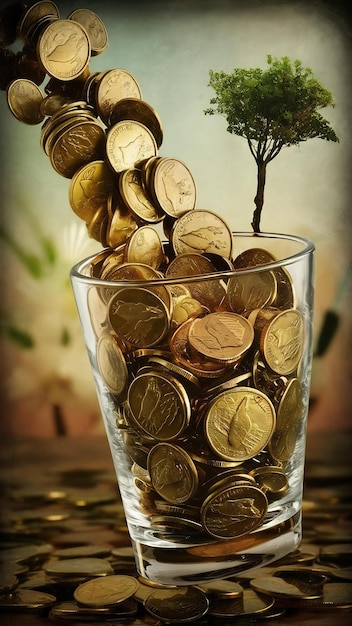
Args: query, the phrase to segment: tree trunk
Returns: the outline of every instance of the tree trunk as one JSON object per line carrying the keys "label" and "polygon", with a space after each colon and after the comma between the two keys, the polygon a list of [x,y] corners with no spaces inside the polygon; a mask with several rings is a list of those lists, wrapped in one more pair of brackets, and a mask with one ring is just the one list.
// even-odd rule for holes
{"label": "tree trunk", "polygon": [[251,223],[254,233],[260,233],[260,226],[261,214],[264,202],[264,192],[266,177],[266,163],[263,161],[257,161],[257,188],[256,195],[254,201],[256,207],[253,213],[252,223]]}

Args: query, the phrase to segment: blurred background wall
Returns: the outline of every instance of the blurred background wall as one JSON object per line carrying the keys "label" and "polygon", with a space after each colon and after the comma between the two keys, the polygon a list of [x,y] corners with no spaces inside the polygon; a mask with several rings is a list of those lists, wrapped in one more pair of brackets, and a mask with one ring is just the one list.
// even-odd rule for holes
{"label": "blurred background wall", "polygon": [[[301,60],[333,95],[337,107],[322,111],[341,141],[336,144],[317,139],[284,149],[268,168],[262,230],[298,234],[312,239],[316,246],[316,293],[315,338],[317,342],[327,310],[338,320],[337,331],[323,356],[314,360],[309,430],[347,429],[352,425],[350,383],[351,361],[351,147],[352,101],[351,62],[352,40],[349,10],[337,1],[262,0],[172,1],[144,0],[108,2],[104,0],[61,0],[56,3],[63,18],[76,8],[90,8],[105,22],[110,44],[105,52],[91,60],[90,72],[120,67],[132,73],[141,87],[143,98],[156,109],[164,125],[164,141],[158,154],[183,159],[194,175],[198,193],[197,207],[215,211],[225,218],[234,230],[250,230],[256,182],[256,167],[245,140],[227,133],[225,119],[203,115],[214,92],[209,86],[209,69],[231,72],[235,67],[266,67],[267,54]],[[63,432],[71,436],[102,432],[98,405],[67,273],[73,263],[101,247],[87,236],[83,223],[73,214],[68,201],[69,181],[56,173],[40,146],[40,126],[27,126],[17,121],[8,109],[4,91],[0,99],[1,164],[0,189],[1,223],[1,399],[3,432],[29,436],[50,436]],[[10,3],[0,0],[1,9]]]}

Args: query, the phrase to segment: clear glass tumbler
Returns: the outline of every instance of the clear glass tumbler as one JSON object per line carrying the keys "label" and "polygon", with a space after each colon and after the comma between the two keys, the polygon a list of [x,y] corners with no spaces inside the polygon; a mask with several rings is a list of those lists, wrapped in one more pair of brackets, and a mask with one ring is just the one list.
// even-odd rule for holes
{"label": "clear glass tumbler", "polygon": [[209,272],[194,270],[193,259],[182,270],[166,271],[151,280],[100,280],[91,268],[92,257],[73,266],[71,278],[85,340],[139,573],[145,578],[167,585],[188,585],[230,576],[277,560],[298,547],[301,539],[301,509],[312,350],[314,245],[304,238],[275,234],[233,233],[232,261],[213,254],[201,254],[214,269]]}

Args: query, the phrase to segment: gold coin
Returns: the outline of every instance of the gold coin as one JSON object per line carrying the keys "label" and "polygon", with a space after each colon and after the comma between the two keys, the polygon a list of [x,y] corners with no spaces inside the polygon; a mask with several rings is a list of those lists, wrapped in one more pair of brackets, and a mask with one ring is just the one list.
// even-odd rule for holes
{"label": "gold coin", "polygon": [[[253,589],[244,589],[243,593],[242,602],[238,600],[228,600],[220,602],[212,603],[211,608],[211,615],[224,618],[228,617],[255,616],[270,617],[269,611],[274,605],[274,600],[268,597],[266,598],[257,594]],[[241,626],[240,622],[237,623]]]}
{"label": "gold coin", "polygon": [[25,611],[29,613],[34,612],[41,611],[49,608],[57,602],[57,598],[53,595],[48,593],[27,589],[16,589],[9,594],[0,596],[0,609],[7,611],[13,610],[22,612]]}
{"label": "gold coin", "polygon": [[178,326],[186,321],[203,315],[209,312],[205,309],[198,300],[189,295],[184,295],[173,298],[172,326]]}
{"label": "gold coin", "polygon": [[278,388],[280,389],[287,379],[270,370],[264,362],[258,350],[253,357],[252,366],[252,374],[254,387],[268,395],[273,395]]}
{"label": "gold coin", "polygon": [[205,594],[197,587],[185,586],[187,587],[179,587],[175,589],[154,589],[146,598],[144,602],[144,607],[152,616],[167,622],[178,623],[190,622],[200,618],[208,612],[209,606],[209,602]]}
{"label": "gold coin", "polygon": [[115,104],[110,114],[109,125],[113,125],[116,123],[127,119],[137,121],[141,123],[151,131],[155,139],[158,148],[161,146],[163,138],[163,131],[161,122],[158,115],[151,105],[139,98],[128,97],[120,100]]}
{"label": "gold coin", "polygon": [[88,619],[90,623],[96,623],[97,620],[107,620],[114,618],[131,617],[136,614],[138,605],[136,603],[127,601],[108,607],[88,607],[73,601],[66,601],[56,604],[54,608],[51,609],[49,616],[51,618],[62,620],[73,620],[85,623]]}
{"label": "gold coin", "polygon": [[121,349],[111,335],[105,334],[100,337],[97,346],[97,358],[99,370],[104,381],[110,391],[114,395],[121,396],[126,389],[128,378],[128,370],[125,358]]}
{"label": "gold coin", "polygon": [[222,539],[241,536],[251,532],[260,526],[267,511],[267,499],[260,489],[251,485],[242,485],[240,486],[228,486],[214,493],[211,493],[205,500],[201,508],[201,517],[204,528],[211,536]]}
{"label": "gold coin", "polygon": [[2,551],[1,558],[2,563],[14,562],[15,563],[29,563],[33,561],[37,561],[41,557],[45,556],[47,557],[51,554],[53,547],[49,544],[28,544],[7,548],[6,550]]}
{"label": "gold coin", "polygon": [[198,474],[194,463],[191,458],[184,449],[177,445],[168,443],[158,443],[150,451],[148,457],[148,469],[154,489],[163,498],[168,502],[172,504],[182,504],[190,500],[197,490],[198,486]]}
{"label": "gold coin", "polygon": [[151,189],[154,196],[158,204],[163,210],[167,214],[174,218],[177,218],[189,211],[194,209],[196,204],[196,186],[192,175],[189,169],[183,162],[173,158],[161,158],[156,164],[153,173],[153,185]]}
{"label": "gold coin", "polygon": [[221,377],[215,384],[209,384],[203,387],[202,397],[208,398],[213,397],[224,391],[232,389],[252,379],[252,376],[250,372],[245,372],[241,374],[234,375],[232,370],[229,375]]}
{"label": "gold coin", "polygon": [[114,69],[100,73],[96,80],[95,89],[95,104],[99,115],[104,122],[108,125],[112,110],[119,101],[125,98],[131,97],[141,99],[141,91],[137,81],[128,71],[120,68]]}
{"label": "gold coin", "polygon": [[[152,286],[151,282],[160,279],[160,275],[157,270],[150,266],[142,263],[125,262],[114,266],[106,266],[102,273],[101,278],[105,280],[120,282],[123,281],[138,282],[139,284],[143,281],[148,281],[148,289],[161,298],[170,314],[172,302],[169,290],[163,285]],[[112,288],[105,288],[102,292],[102,296],[107,303],[120,287]],[[141,286],[144,287],[143,283]]]}
{"label": "gold coin", "polygon": [[69,98],[63,95],[54,93],[45,97],[40,104],[40,110],[41,114],[45,117],[50,117],[56,114],[61,108],[65,104],[69,103]]}
{"label": "gold coin", "polygon": [[48,75],[61,81],[70,81],[80,76],[88,64],[90,56],[90,42],[86,30],[77,22],[67,19],[56,19],[49,24],[42,33],[37,44],[37,56],[43,68]]}
{"label": "gold coin", "polygon": [[50,157],[51,152],[55,141],[71,128],[79,123],[87,120],[90,121],[95,121],[95,117],[91,111],[87,109],[88,110],[72,111],[68,111],[65,113],[59,115],[55,114],[50,119],[46,121],[42,128],[41,139],[41,144],[46,154]]}
{"label": "gold coin", "polygon": [[171,235],[173,247],[177,255],[184,252],[213,253],[219,254],[227,258],[231,258],[232,250],[232,234],[226,223],[218,216],[214,213],[204,210],[192,210],[182,215],[176,221],[173,227]]}
{"label": "gold coin", "polygon": [[[180,366],[164,356],[161,356],[157,354],[152,354],[148,359],[148,363],[155,367],[157,367],[176,376],[187,387],[188,383],[191,383],[193,391],[195,390],[199,391],[199,382],[197,378],[190,372],[187,369]],[[172,358],[171,354],[169,358]]]}
{"label": "gold coin", "polygon": [[261,466],[251,471],[249,475],[253,476],[258,485],[268,496],[272,494],[278,495],[286,492],[289,486],[288,483],[288,479],[284,472],[279,468],[275,466]]}
{"label": "gold coin", "polygon": [[137,224],[133,216],[124,205],[114,203],[114,207],[112,215],[108,222],[107,229],[107,243],[110,248],[116,248],[124,244],[137,228]]}
{"label": "gold coin", "polygon": [[270,271],[262,271],[257,273],[239,274],[236,277],[230,278],[227,284],[227,299],[230,309],[235,312],[242,314],[246,314],[254,309],[260,308],[272,304],[277,294],[277,282],[274,273]]}
{"label": "gold coin", "polygon": [[189,342],[193,349],[204,358],[223,364],[237,363],[240,358],[250,347],[254,338],[254,333],[252,325],[242,316],[232,312],[215,312],[194,320],[190,326],[188,336]]}
{"label": "gold coin", "polygon": [[265,448],[271,437],[275,426],[275,410],[269,398],[263,393],[253,388],[247,387],[237,387],[233,389],[222,392],[210,402],[206,411],[204,424],[206,437],[213,451],[221,458],[232,461],[242,461],[253,457]]}
{"label": "gold coin", "polygon": [[170,535],[177,537],[177,541],[188,540],[185,538],[196,533],[203,533],[202,525],[197,521],[190,519],[172,515],[153,515],[151,518],[151,525],[153,529],[156,529],[164,534]]}
{"label": "gold coin", "polygon": [[119,189],[124,202],[134,216],[136,220],[145,223],[157,223],[163,220],[164,213],[153,204],[143,188],[141,180],[141,173],[139,169],[135,168],[131,168],[121,172],[119,179]]}
{"label": "gold coin", "polygon": [[102,21],[93,11],[86,9],[77,9],[71,13],[67,18],[70,19],[81,24],[86,31],[90,42],[91,55],[94,56],[101,54],[106,48],[108,44],[108,37],[106,29]]}
{"label": "gold coin", "polygon": [[92,161],[82,166],[73,176],[70,183],[69,192],[69,199],[70,205],[75,214],[86,222],[92,219],[97,210],[103,207],[106,211],[107,203],[107,199],[113,188],[114,184],[116,184],[115,177],[111,170],[102,159],[97,161]]}
{"label": "gold coin", "polygon": [[14,116],[21,122],[31,125],[39,124],[45,118],[41,111],[41,107],[44,97],[40,89],[33,81],[24,78],[12,80],[7,89],[7,102],[10,109]]}
{"label": "gold coin", "polygon": [[113,570],[109,562],[103,558],[87,557],[80,557],[82,558],[58,559],[51,559],[44,564],[43,568],[46,573],[57,577],[78,576],[106,576],[112,574]]}
{"label": "gold coin", "polygon": [[302,315],[297,309],[288,309],[281,312],[273,318],[263,330],[260,337],[260,350],[266,362],[271,369],[279,374],[287,375],[295,371],[299,364],[303,351],[304,334],[303,319]]}
{"label": "gold coin", "polygon": [[144,226],[140,227],[129,237],[125,250],[124,258],[127,263],[141,263],[149,266],[156,270],[164,263],[164,258],[163,247],[157,230],[148,225]]}
{"label": "gold coin", "polygon": [[149,435],[162,441],[169,441],[181,435],[189,423],[191,410],[188,394],[182,384],[172,375],[155,371],[139,374],[134,378],[128,389],[128,400],[132,418],[137,427]]}
{"label": "gold coin", "polygon": [[244,590],[242,586],[238,583],[234,581],[230,580],[219,579],[214,581],[207,581],[203,583],[196,585],[200,588],[208,595],[221,599],[238,598],[242,599]]}
{"label": "gold coin", "polygon": [[138,122],[132,121],[123,121],[117,123],[107,131],[106,148],[107,159],[114,171],[118,172],[135,167],[138,162],[148,157],[156,155],[157,148],[155,140],[148,128]]}
{"label": "gold coin", "polygon": [[322,598],[323,594],[322,589],[311,584],[299,581],[298,576],[290,582],[278,576],[263,576],[250,582],[251,587],[257,592],[261,594],[268,595],[273,598],[280,599],[287,599],[289,598],[302,600],[310,600]]}
{"label": "gold coin", "polygon": [[138,581],[131,576],[123,575],[111,575],[103,578],[94,578],[78,586],[75,590],[73,595],[76,601],[84,606],[97,607],[104,607],[113,606],[122,602],[133,596],[137,590],[139,585]]}
{"label": "gold coin", "polygon": [[156,345],[162,341],[168,332],[170,321],[170,316],[169,312],[161,298],[151,291],[144,288],[134,287],[126,287],[120,289],[112,298],[109,305],[108,315],[111,326],[121,338],[134,346],[141,348],[150,347]]}
{"label": "gold coin", "polygon": [[194,320],[191,318],[178,326],[169,339],[170,348],[176,362],[186,369],[190,371],[196,376],[200,378],[215,378],[226,371],[226,366],[222,364],[202,358],[191,351],[191,347],[188,340],[189,330]]}
{"label": "gold coin", "polygon": [[62,132],[78,121],[89,119],[92,120],[96,119],[94,112],[85,102],[81,102],[73,103],[69,101],[67,104],[62,104],[62,106],[48,118],[43,123],[41,130],[40,144],[45,153],[49,156],[53,143]]}
{"label": "gold coin", "polygon": [[59,12],[55,3],[49,0],[44,0],[35,2],[29,6],[26,6],[23,10],[19,21],[17,25],[17,30],[19,37],[26,42],[28,32],[32,26],[36,24],[41,18],[49,16],[55,18],[59,18]]}
{"label": "gold coin", "polygon": [[323,598],[317,603],[320,604],[321,602],[321,608],[325,609],[328,608],[332,609],[345,608],[352,608],[352,583],[333,582],[329,582],[324,585],[323,590]]}
{"label": "gold coin", "polygon": [[[171,260],[166,269],[165,274],[166,278],[184,278],[190,276],[206,277],[207,274],[216,274],[217,271],[212,261],[207,258],[203,255],[198,253],[181,253]],[[226,290],[223,281],[218,279],[212,280],[206,278],[205,280],[193,281],[186,284],[188,290],[191,296],[210,311],[215,311],[221,309],[222,302],[226,299]]]}
{"label": "gold coin", "polygon": [[302,394],[300,382],[297,378],[292,378],[285,388],[277,409],[277,418],[275,430],[269,444],[269,450],[274,459],[279,462],[285,462],[290,459],[294,451],[300,426],[303,409]]}
{"label": "gold coin", "polygon": [[[295,294],[292,280],[287,270],[283,267],[276,267],[272,269],[277,282],[277,292],[274,305],[281,309],[291,308],[295,306]],[[276,257],[266,250],[261,248],[251,248],[240,253],[233,261],[235,268],[245,268],[272,263],[276,261]]]}
{"label": "gold coin", "polygon": [[[52,15],[47,15],[42,17],[30,26],[26,33],[26,39],[29,46],[31,46],[33,51],[32,54],[35,59],[35,52],[38,41],[41,34],[53,21],[58,19]],[[45,73],[42,67],[41,70],[44,74],[45,78]],[[38,68],[40,66],[37,59]]]}
{"label": "gold coin", "polygon": [[101,124],[95,119],[90,120],[86,119],[75,123],[64,132],[58,136],[52,146],[49,157],[52,165],[56,172],[67,178],[71,178],[80,167],[92,160],[98,160],[103,156],[105,141],[105,132]]}

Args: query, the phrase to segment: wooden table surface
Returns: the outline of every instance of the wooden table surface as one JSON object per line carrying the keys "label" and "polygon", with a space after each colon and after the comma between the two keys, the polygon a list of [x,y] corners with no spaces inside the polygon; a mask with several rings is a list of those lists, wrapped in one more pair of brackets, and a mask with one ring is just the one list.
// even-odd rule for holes
{"label": "wooden table surface", "polygon": [[[66,480],[72,488],[77,488],[102,498],[107,488],[117,491],[108,442],[104,436],[92,437],[85,438],[25,439],[13,439],[1,442],[1,479],[3,484],[2,527],[12,521],[13,510],[18,511],[18,502],[13,505],[13,494],[30,489],[34,492],[55,483],[60,488],[60,481]],[[308,435],[305,489],[304,498],[307,510],[304,516],[304,539],[302,545],[304,551],[314,550],[317,554],[322,545],[333,544],[346,545],[346,561],[342,565],[351,567],[352,523],[352,432],[343,432],[313,433]],[[128,533],[108,525],[85,523],[84,516],[78,520],[65,522],[65,545],[80,543],[107,544],[112,546],[129,545]],[[270,621],[276,626],[347,626],[350,622],[352,609],[326,609],[322,611],[288,608],[285,615]],[[5,612],[0,612],[0,624],[6,626],[50,626],[55,623],[83,625],[89,622],[67,620],[53,621],[45,614]],[[36,539],[62,546],[62,534],[54,525],[45,524],[43,536]],[[94,624],[132,624],[137,625],[151,622],[142,614],[132,620],[99,621]],[[318,512],[314,518],[314,502],[328,503],[325,514],[318,506]],[[241,617],[222,621],[218,620],[216,624],[243,624]],[[245,623],[252,625],[267,623],[271,620],[252,618]],[[20,505],[25,508],[24,519],[30,519],[31,504]]]}

